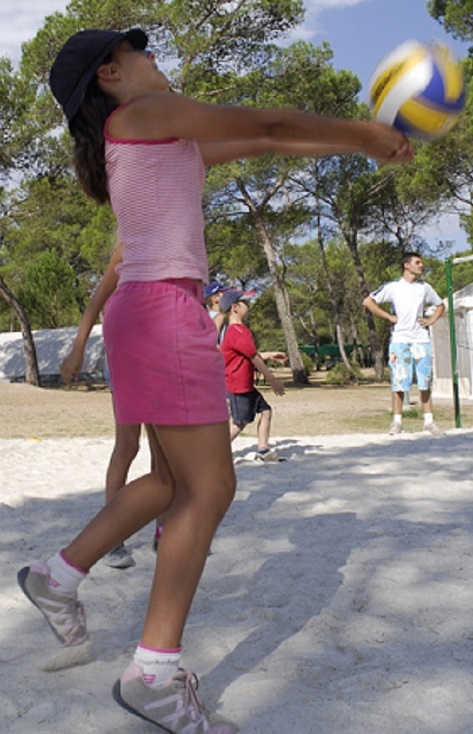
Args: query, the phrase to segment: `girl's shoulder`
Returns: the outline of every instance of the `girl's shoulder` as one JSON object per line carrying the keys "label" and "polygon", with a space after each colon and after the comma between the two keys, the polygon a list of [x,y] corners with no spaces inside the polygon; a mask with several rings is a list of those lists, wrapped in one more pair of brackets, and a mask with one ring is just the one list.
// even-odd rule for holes
{"label": "girl's shoulder", "polygon": [[157,140],[175,137],[169,133],[172,127],[169,116],[166,111],[168,110],[168,97],[173,96],[162,92],[154,92],[137,96],[122,104],[113,111],[106,122],[105,131],[107,137],[117,139],[130,139]]}

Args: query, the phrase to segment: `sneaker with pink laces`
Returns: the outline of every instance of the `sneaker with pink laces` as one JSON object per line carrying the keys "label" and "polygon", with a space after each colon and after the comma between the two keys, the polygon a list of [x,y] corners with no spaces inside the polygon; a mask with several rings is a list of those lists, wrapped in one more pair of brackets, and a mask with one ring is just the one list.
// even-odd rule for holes
{"label": "sneaker with pink laces", "polygon": [[86,627],[86,620],[83,606],[76,596],[64,596],[57,593],[49,584],[49,569],[46,563],[38,563],[21,569],[17,575],[18,583],[27,597],[39,610],[43,615],[57,638],[65,646],[73,646],[80,645],[89,639]]}
{"label": "sneaker with pink laces", "polygon": [[57,593],[49,583],[49,569],[46,563],[37,563],[20,570],[17,576],[19,585],[27,597],[38,609],[42,613],[56,637],[62,644],[59,648],[55,647],[53,655],[40,664],[41,669],[47,671],[55,671],[81,664],[89,661],[93,653],[93,644],[87,632],[85,614],[82,603],[78,601],[76,596],[64,596]]}
{"label": "sneaker with pink laces", "polygon": [[167,685],[155,688],[146,685],[143,679],[143,669],[133,661],[126,669],[120,679],[116,681],[113,690],[113,696],[116,702],[127,710],[152,723],[171,734],[235,734],[238,730],[236,726],[230,722],[222,720],[210,720],[202,703],[199,699],[196,692],[198,684],[196,675],[180,670],[170,681]]}

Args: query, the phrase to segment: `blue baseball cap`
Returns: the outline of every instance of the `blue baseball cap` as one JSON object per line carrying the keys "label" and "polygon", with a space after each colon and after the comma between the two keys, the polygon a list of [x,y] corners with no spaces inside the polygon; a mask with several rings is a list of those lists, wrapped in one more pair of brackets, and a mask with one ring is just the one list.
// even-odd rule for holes
{"label": "blue baseball cap", "polygon": [[203,290],[203,296],[204,300],[218,293],[223,292],[228,288],[216,280],[212,281],[205,286]]}

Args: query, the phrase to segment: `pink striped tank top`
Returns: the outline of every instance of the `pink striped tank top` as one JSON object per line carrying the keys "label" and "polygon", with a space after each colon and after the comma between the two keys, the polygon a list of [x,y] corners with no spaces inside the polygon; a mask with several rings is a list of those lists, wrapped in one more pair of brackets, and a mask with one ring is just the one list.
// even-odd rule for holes
{"label": "pink striped tank top", "polygon": [[105,133],[105,158],[111,204],[118,223],[118,235],[124,246],[123,261],[118,267],[119,282],[164,280],[174,278],[190,278],[208,282],[208,266],[204,238],[204,225],[202,207],[202,195],[205,176],[205,170],[198,146],[195,142],[181,139],[159,140],[127,140],[111,138]]}

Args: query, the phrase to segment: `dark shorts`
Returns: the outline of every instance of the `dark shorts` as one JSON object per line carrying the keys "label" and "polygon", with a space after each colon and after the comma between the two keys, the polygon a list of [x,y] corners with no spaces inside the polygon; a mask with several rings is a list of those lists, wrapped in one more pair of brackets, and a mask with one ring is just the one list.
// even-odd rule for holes
{"label": "dark shorts", "polygon": [[254,421],[256,415],[266,411],[271,411],[271,407],[266,401],[262,395],[258,390],[255,389],[250,392],[237,394],[231,393],[227,393],[229,402],[232,420],[235,425],[240,426],[248,424]]}

